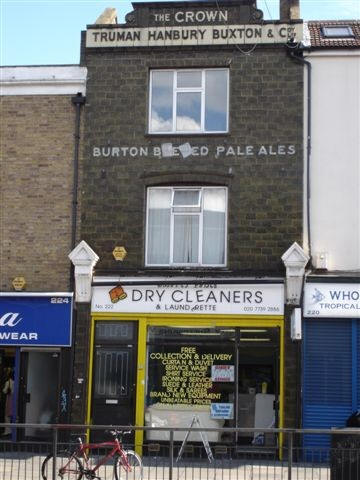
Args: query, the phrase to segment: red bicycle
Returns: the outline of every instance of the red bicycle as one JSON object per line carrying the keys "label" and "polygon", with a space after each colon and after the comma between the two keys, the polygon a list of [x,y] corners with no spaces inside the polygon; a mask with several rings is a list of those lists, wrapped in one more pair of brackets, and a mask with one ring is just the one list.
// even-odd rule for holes
{"label": "red bicycle", "polygon": [[[55,476],[54,475],[54,455],[50,454],[44,459],[41,469],[41,473],[43,480],[53,480],[57,479],[74,480],[80,480],[83,478],[95,480],[101,480],[99,469],[114,456],[114,475],[116,480],[141,480],[143,475],[143,470],[142,461],[139,455],[133,451],[124,449],[122,443],[122,436],[131,432],[124,432],[120,430],[113,430],[109,432],[115,437],[113,441],[98,443],[83,443],[81,437],[78,438],[79,446],[73,451],[60,451],[56,453]],[[93,457],[92,452],[96,449],[104,449],[102,448],[111,449],[108,453],[103,456],[99,457],[95,463],[91,462]],[[124,473],[123,477],[120,472]]]}

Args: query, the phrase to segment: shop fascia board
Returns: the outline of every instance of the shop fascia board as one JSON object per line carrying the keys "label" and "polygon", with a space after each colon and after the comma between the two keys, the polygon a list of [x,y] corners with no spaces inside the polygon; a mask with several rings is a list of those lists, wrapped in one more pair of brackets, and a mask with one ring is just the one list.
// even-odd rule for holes
{"label": "shop fascia board", "polygon": [[283,284],[285,280],[281,277],[220,277],[212,276],[208,277],[182,276],[178,276],[174,271],[174,276],[168,277],[144,275],[142,277],[112,276],[99,276],[93,277],[92,284],[94,287],[112,285],[121,283],[121,285],[165,285],[176,285],[180,283],[185,284],[234,284]]}

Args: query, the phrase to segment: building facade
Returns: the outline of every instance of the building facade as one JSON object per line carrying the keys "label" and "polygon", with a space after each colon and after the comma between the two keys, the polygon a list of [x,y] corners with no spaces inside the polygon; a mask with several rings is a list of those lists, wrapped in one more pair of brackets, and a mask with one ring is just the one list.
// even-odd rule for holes
{"label": "building facade", "polygon": [[[303,372],[302,376],[303,394],[303,426],[307,428],[321,428],[344,427],[351,414],[360,409],[360,187],[360,25],[358,21],[309,22],[306,27],[309,50],[303,54],[306,61],[306,85],[307,97],[305,118],[309,119],[306,127],[311,148],[306,155],[309,175],[308,189],[304,210],[307,214],[312,268],[306,278],[304,295],[303,326]],[[308,438],[306,442],[308,446],[329,446],[329,438],[324,437]]]}
{"label": "building facade", "polygon": [[[203,426],[299,426],[300,352],[290,335],[290,318],[294,305],[300,301],[282,261],[292,267],[293,256],[305,263],[296,274],[301,283],[307,258],[301,247],[303,235],[303,66],[291,57],[288,46],[302,39],[302,20],[285,18],[275,22],[264,21],[254,1],[247,0],[232,2],[174,2],[134,3],[124,25],[115,24],[115,14],[111,11],[83,33],[82,64],[88,71],[84,137],[81,241],[69,256],[75,267],[78,321],[74,367],[72,421],[81,423],[162,426],[188,426],[197,414]],[[136,432],[136,443],[167,440],[165,433],[152,431],[146,435]],[[238,435],[235,440],[239,445],[252,445],[264,439]],[[235,441],[214,432],[208,439],[215,442]]]}
{"label": "building facade", "polygon": [[[71,348],[73,333],[73,310],[72,278],[67,255],[76,240],[75,182],[78,170],[73,160],[78,142],[73,139],[80,117],[77,112],[85,93],[86,71],[83,66],[40,67],[2,67],[1,72],[1,104],[2,124],[1,149],[1,217],[0,242],[1,247],[0,340],[0,371],[1,395],[0,422],[39,423],[66,422],[69,417],[71,385],[68,373],[71,365]],[[23,431],[13,429],[5,431],[14,440],[25,438],[42,438],[50,432],[37,428],[28,428]],[[5,381],[10,375],[14,380],[10,411],[5,411],[6,397],[3,391]]]}

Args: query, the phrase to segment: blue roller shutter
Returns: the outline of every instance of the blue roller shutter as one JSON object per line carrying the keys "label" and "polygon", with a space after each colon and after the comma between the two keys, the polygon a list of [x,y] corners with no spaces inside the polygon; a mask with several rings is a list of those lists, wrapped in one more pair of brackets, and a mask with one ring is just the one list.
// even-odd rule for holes
{"label": "blue roller shutter", "polygon": [[357,388],[357,409],[360,410],[360,320],[356,322],[357,328],[357,361],[356,368]]}
{"label": "blue roller shutter", "polygon": [[[344,427],[347,419],[353,410],[353,371],[352,367],[353,359],[353,337],[352,320],[346,319],[305,319],[304,324],[303,369],[303,428],[321,428]],[[330,445],[330,437],[323,435],[310,435],[304,437],[304,445],[308,450],[308,457],[315,454],[316,458],[323,449],[325,458],[327,449]]]}

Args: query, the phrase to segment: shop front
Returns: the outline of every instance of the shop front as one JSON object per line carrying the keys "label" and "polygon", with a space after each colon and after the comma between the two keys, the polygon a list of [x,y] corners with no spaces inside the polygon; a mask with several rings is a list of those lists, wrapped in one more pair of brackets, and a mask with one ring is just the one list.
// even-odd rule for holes
{"label": "shop front", "polygon": [[[66,418],[69,406],[69,387],[64,377],[69,359],[68,353],[72,338],[72,311],[73,297],[71,293],[0,293],[0,340],[1,422],[16,423],[41,424],[63,422]],[[17,440],[25,438],[42,439],[49,435],[49,430],[28,427],[23,430],[7,429],[2,432],[3,436]],[[9,390],[9,378],[11,386]]]}
{"label": "shop front", "polygon": [[[341,277],[336,278],[309,276],[306,281],[304,301],[303,372],[303,427],[324,429],[345,427],[347,420],[352,413],[360,409],[360,287],[358,279],[341,281]],[[326,435],[308,436],[304,437],[305,447],[309,449],[321,447],[326,450],[330,445],[330,438]]]}
{"label": "shop front", "polygon": [[[88,412],[88,423],[167,427],[189,427],[196,416],[203,428],[241,427],[256,428],[278,427],[283,424],[284,289],[282,281],[256,281],[233,279],[218,279],[206,282],[198,279],[124,279],[117,281],[95,277],[92,298],[92,317]],[[276,447],[277,439],[258,434],[226,434],[217,431],[208,433],[210,443],[235,443],[240,446],[263,445]],[[169,440],[169,433],[164,430],[150,430],[143,437],[143,432],[136,432],[136,445]],[[185,433],[176,431],[174,441],[182,441]],[[202,441],[198,435],[192,434],[190,441]]]}

